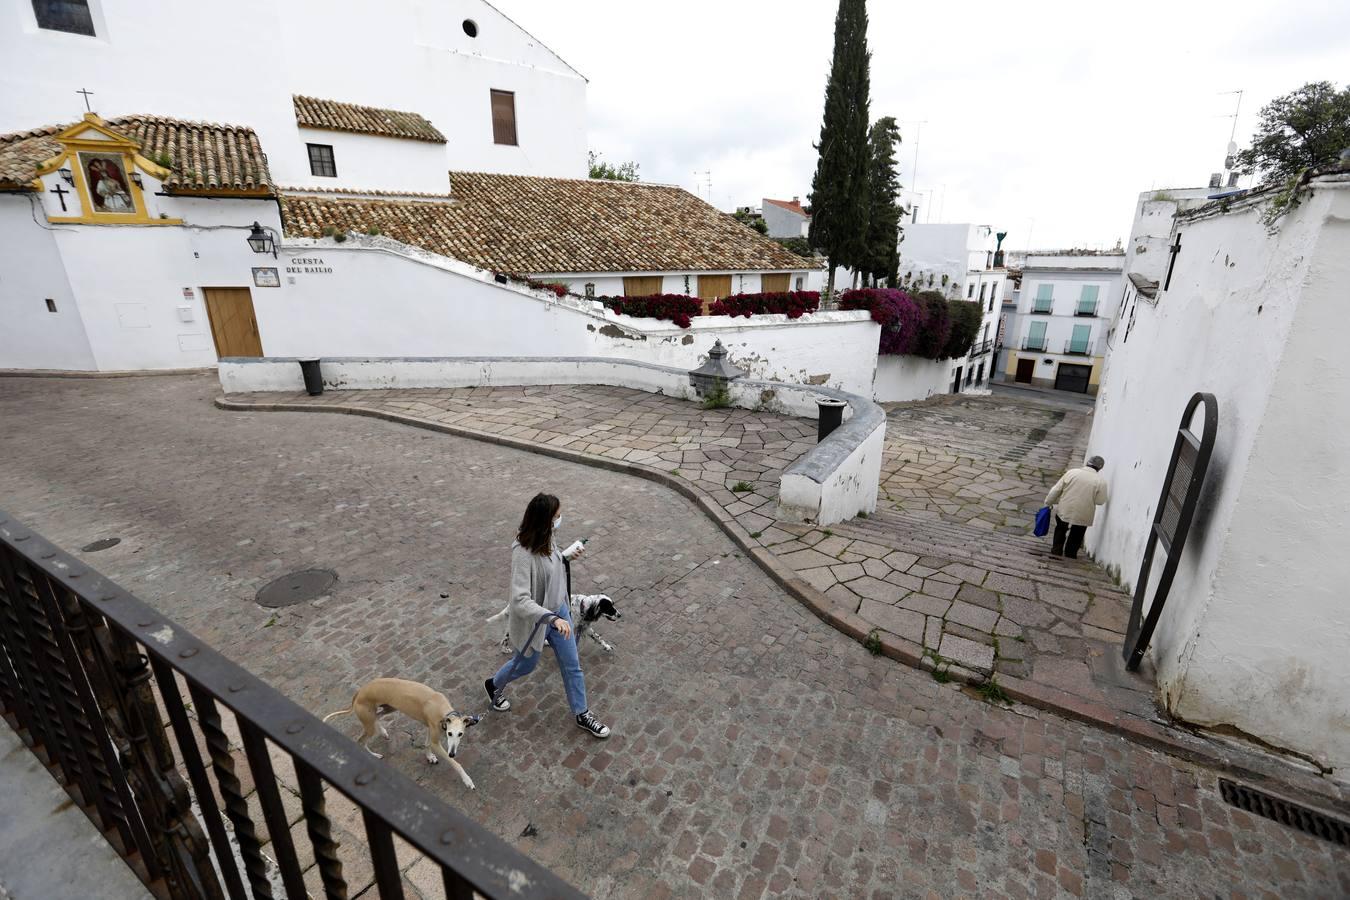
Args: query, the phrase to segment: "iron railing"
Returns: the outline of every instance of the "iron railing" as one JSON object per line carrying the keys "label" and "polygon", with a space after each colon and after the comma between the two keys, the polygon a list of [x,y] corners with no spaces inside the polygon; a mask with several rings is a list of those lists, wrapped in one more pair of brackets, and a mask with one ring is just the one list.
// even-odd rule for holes
{"label": "iron railing", "polygon": [[1028,338],[1023,339],[1022,350],[1027,351],[1025,350],[1040,352],[1046,351],[1047,345],[1044,338],[1038,339]]}
{"label": "iron railing", "polygon": [[1065,342],[1064,355],[1084,356],[1091,355],[1091,344],[1087,342],[1081,343],[1076,343],[1071,339]]}
{"label": "iron railing", "polygon": [[1090,306],[1084,306],[1080,305],[1075,308],[1075,316],[1082,317],[1093,317],[1097,316],[1098,310],[1098,304],[1094,303]]}
{"label": "iron railing", "polygon": [[1038,302],[1030,311],[1030,314],[1037,315],[1053,315],[1053,309],[1052,305],[1048,303],[1043,305]]}
{"label": "iron railing", "polygon": [[969,352],[969,357],[975,357],[981,355],[990,351],[993,345],[993,340],[985,340],[973,344]]}
{"label": "iron railing", "polygon": [[[348,889],[324,795],[334,789],[358,808],[380,898],[404,897],[394,835],[439,865],[447,899],[520,897],[523,884],[529,897],[580,898],[582,894],[360,747],[160,613],[0,511],[0,712],[157,898],[274,900],[273,880],[279,880],[289,900],[307,897],[297,842],[306,838],[287,821],[274,762],[293,765],[307,836],[325,896],[346,899]],[[232,755],[221,708],[236,722],[245,758]],[[257,785],[254,805],[244,796],[242,777]],[[264,823],[272,841],[266,849],[258,831]]]}

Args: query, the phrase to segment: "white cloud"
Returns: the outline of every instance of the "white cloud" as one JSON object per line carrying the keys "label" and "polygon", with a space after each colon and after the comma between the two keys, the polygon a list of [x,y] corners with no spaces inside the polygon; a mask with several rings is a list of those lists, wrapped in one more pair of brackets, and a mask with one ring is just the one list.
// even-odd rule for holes
{"label": "white cloud", "polygon": [[[927,214],[935,221],[982,221],[1010,231],[1009,246],[1110,245],[1126,235],[1136,193],[1156,187],[1203,185],[1222,163],[1235,97],[1221,92],[1245,89],[1237,132],[1239,146],[1250,137],[1260,105],[1313,79],[1344,81],[1350,52],[1350,7],[1318,0],[1289,0],[1274,7],[1251,0],[1148,0],[1112,5],[1061,2],[913,4],[873,0],[869,6],[873,117],[893,115],[902,123],[901,179],[913,187],[916,122],[925,120],[918,145],[918,190],[932,193]],[[695,187],[695,172],[711,171],[712,202],[724,209],[809,192],[833,36],[834,1],[774,2],[767,0],[692,0],[679,4],[602,0],[581,5],[544,0],[500,0],[505,11],[589,77],[590,146],[612,161],[636,160],[644,179]]]}

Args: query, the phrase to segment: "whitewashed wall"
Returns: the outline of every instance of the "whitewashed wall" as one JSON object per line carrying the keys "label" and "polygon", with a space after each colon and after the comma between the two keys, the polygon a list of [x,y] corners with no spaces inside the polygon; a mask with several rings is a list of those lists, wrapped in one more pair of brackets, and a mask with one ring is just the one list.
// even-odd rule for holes
{"label": "whitewashed wall", "polygon": [[[42,265],[6,266],[0,272],[0,304],[23,314],[14,319],[15,329],[0,328],[0,369],[50,369],[110,371],[188,368],[214,366],[217,357],[202,294],[203,287],[250,287],[255,299],[268,289],[253,288],[252,267],[279,265],[270,257],[252,253],[245,240],[255,219],[277,230],[280,225],[275,204],[268,201],[158,197],[156,179],[146,177],[144,195],[152,216],[162,213],[191,223],[183,226],[49,225],[30,202],[55,202],[48,191],[40,199],[8,194],[0,205],[0,237],[8,238]],[[57,299],[58,314],[45,313],[44,297]],[[31,316],[34,306],[53,322]]]}
{"label": "whitewashed wall", "polygon": [[[753,378],[825,386],[870,396],[880,329],[865,312],[821,312],[791,322],[785,316],[697,317],[691,329],[682,329],[670,322],[613,315],[597,303],[495,284],[486,274],[467,265],[422,253],[384,238],[355,237],[339,245],[330,240],[288,242],[283,251],[283,268],[301,270],[285,277],[282,289],[253,294],[266,355],[337,357],[560,356],[619,357],[681,368],[693,368],[702,363],[714,341],[721,338],[732,360]],[[296,259],[322,259],[323,265],[297,264]]]}
{"label": "whitewashed wall", "polygon": [[1339,549],[1350,520],[1350,472],[1345,465],[1345,435],[1350,432],[1350,375],[1340,343],[1350,244],[1350,190],[1324,182],[1270,237],[1251,207],[1206,219],[1178,221],[1184,240],[1169,292],[1161,292],[1156,306],[1140,300],[1129,341],[1120,334],[1108,358],[1089,448],[1105,457],[1111,499],[1088,538],[1088,550],[1133,585],[1181,413],[1194,391],[1212,391],[1219,403],[1219,436],[1195,524],[1152,644],[1160,691],[1171,712],[1205,725],[1228,724],[1341,769],[1350,763],[1350,715],[1344,686],[1350,677],[1350,612],[1344,602],[1348,558]]}
{"label": "whitewashed wall", "polygon": [[[306,155],[302,169],[273,174],[281,185],[332,189],[402,191],[421,193],[445,194],[451,191],[445,144],[304,128],[297,131],[300,148]],[[307,155],[308,143],[328,145],[333,148],[336,177],[312,176]]]}
{"label": "whitewashed wall", "polygon": [[[762,291],[762,278],[765,273],[760,271],[718,272],[691,271],[608,273],[528,273],[531,277],[544,282],[566,284],[571,292],[584,297],[587,283],[594,286],[594,297],[622,296],[624,292],[623,276],[658,276],[662,278],[661,292],[668,294],[683,294],[697,297],[699,275],[732,275],[732,293],[758,293]],[[812,274],[810,270],[776,270],[767,274],[790,274],[789,289],[796,290],[796,279],[803,278],[803,290],[814,290],[806,285]]]}
{"label": "whitewashed wall", "polygon": [[873,396],[878,402],[900,402],[920,400],[950,392],[957,363],[952,360],[933,360],[912,356],[880,355],[878,361]]}

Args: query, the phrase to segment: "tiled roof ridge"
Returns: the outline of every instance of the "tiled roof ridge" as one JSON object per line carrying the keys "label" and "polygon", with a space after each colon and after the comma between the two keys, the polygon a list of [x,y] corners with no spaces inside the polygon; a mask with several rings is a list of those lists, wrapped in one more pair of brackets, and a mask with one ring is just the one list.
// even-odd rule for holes
{"label": "tiled roof ridge", "polygon": [[[146,122],[220,130],[253,132],[252,126],[198,120],[192,120],[169,116],[143,113],[129,113],[106,119],[100,118],[100,122],[116,131],[118,125],[124,125],[130,122]],[[0,144],[10,143],[31,138],[54,136],[85,121],[81,119],[66,123],[42,126],[23,131],[0,134]],[[124,135],[129,139],[134,141],[135,137]]]}
{"label": "tiled roof ridge", "polygon": [[680,185],[657,182],[629,181],[615,179],[562,177],[558,176],[529,175],[517,173],[495,173],[466,170],[450,170],[448,174],[452,179],[456,176],[490,176],[494,178],[547,182],[614,185],[635,188],[663,189],[684,191],[688,193],[687,189]]}
{"label": "tiled roof ridge", "polygon": [[456,200],[452,193],[437,193],[378,189],[348,188],[325,186],[311,187],[291,185],[293,186],[277,186],[279,193],[302,195],[310,194],[339,195],[351,195],[350,197],[338,199],[349,199],[358,200],[368,198],[374,200],[389,198],[405,198],[409,197],[451,201]]}
{"label": "tiled roof ridge", "polygon": [[447,139],[427,118],[418,112],[369,105],[293,93],[293,105],[297,123],[301,127],[446,144]]}

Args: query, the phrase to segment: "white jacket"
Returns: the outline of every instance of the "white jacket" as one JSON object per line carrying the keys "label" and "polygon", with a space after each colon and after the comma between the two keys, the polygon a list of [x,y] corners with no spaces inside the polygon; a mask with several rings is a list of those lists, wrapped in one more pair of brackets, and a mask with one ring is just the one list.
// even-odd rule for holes
{"label": "white jacket", "polygon": [[1095,507],[1107,503],[1108,493],[1106,480],[1100,473],[1090,467],[1085,466],[1068,470],[1052,488],[1046,498],[1045,505],[1054,507],[1056,516],[1072,525],[1091,526],[1095,517]]}

